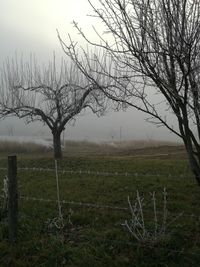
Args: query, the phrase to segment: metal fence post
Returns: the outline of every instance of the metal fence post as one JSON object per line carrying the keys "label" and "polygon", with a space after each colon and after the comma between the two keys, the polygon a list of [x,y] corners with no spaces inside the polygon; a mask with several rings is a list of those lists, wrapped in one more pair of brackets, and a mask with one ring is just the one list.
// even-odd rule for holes
{"label": "metal fence post", "polygon": [[8,156],[8,215],[9,235],[9,240],[12,244],[16,242],[17,240],[18,217],[18,200],[17,171],[17,157],[14,155],[10,156]]}

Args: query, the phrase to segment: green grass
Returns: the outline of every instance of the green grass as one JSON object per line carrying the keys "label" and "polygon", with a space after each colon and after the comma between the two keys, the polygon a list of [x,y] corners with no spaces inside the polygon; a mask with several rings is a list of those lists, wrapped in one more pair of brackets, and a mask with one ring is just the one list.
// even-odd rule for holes
{"label": "green grass", "polygon": [[[170,225],[169,230],[170,235],[165,241],[155,245],[141,244],[130,238],[121,225],[125,219],[130,219],[130,214],[128,210],[117,210],[106,208],[96,208],[71,204],[63,204],[62,209],[65,220],[67,222],[70,209],[72,212],[71,219],[73,226],[67,225],[64,234],[64,241],[62,241],[60,232],[54,228],[49,229],[47,221],[58,216],[57,205],[54,201],[47,202],[19,199],[19,231],[18,242],[14,247],[8,244],[8,229],[6,219],[1,218],[0,227],[0,266],[46,266],[93,267],[116,266],[125,267],[135,266],[139,267],[172,266],[199,266],[200,258],[200,223],[198,219],[200,215],[200,190],[191,176],[186,160],[162,159],[138,159],[131,157],[81,157],[75,156],[65,158],[59,162],[59,169],[71,170],[75,171],[80,170],[107,172],[118,172],[118,175],[107,175],[67,173],[59,173],[59,179],[61,199],[70,201],[122,207],[128,207],[127,200],[128,195],[134,200],[137,189],[144,198],[145,204],[145,217],[148,228],[153,220],[152,205],[150,199],[150,192],[156,191],[158,209],[162,212],[162,191],[165,186],[168,193],[168,201],[169,217],[173,218],[182,211],[184,212],[182,217]],[[56,184],[54,172],[22,170],[18,170],[19,190],[21,196],[49,199],[56,200]],[[18,160],[18,167],[54,168],[54,161],[49,157],[32,158],[20,156]],[[0,167],[7,167],[6,157],[2,157],[0,161]],[[0,184],[2,188],[2,181],[6,171],[0,170]],[[139,175],[124,176],[123,172],[136,173]],[[194,213],[195,217],[187,216]]]}

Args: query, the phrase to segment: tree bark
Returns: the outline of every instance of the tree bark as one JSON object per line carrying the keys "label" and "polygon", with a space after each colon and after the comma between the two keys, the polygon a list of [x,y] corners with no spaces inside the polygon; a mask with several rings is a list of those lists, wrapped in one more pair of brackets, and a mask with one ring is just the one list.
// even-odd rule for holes
{"label": "tree bark", "polygon": [[54,131],[56,132],[52,132],[53,136],[53,142],[54,154],[54,158],[57,159],[61,159],[62,157],[61,141],[61,132],[59,131]]}
{"label": "tree bark", "polygon": [[191,148],[192,147],[188,147],[186,146],[187,153],[188,157],[191,170],[195,178],[198,185],[200,186],[200,166],[198,161],[194,154],[194,153]]}

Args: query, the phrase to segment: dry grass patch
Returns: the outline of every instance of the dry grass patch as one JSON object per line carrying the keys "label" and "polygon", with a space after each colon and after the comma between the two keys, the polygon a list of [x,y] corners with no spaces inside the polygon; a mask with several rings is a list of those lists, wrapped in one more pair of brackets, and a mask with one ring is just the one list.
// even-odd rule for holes
{"label": "dry grass patch", "polygon": [[51,151],[52,149],[48,147],[38,144],[37,144],[30,142],[26,142],[8,141],[0,141],[0,153],[37,153],[46,153]]}

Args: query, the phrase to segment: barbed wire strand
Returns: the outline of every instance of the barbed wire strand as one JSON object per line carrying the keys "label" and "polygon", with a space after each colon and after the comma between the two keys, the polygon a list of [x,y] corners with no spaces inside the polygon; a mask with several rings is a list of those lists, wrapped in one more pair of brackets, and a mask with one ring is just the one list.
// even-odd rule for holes
{"label": "barbed wire strand", "polygon": [[[127,207],[123,207],[108,205],[104,205],[95,203],[79,202],[74,201],[60,200],[60,203],[65,204],[80,206],[83,206],[91,208],[106,209],[124,211],[129,211],[129,208]],[[40,198],[24,196],[20,196],[20,198],[29,201],[35,201],[48,202],[52,202],[57,203],[57,200]],[[187,217],[196,218],[200,220],[200,214],[199,216],[194,214],[181,213],[181,217]],[[177,213],[167,211],[172,215],[177,216]],[[164,214],[161,212],[157,211],[158,214]],[[145,212],[151,212],[146,210],[145,210]]]}
{"label": "barbed wire strand", "polygon": [[[154,173],[156,174],[150,173],[146,173],[128,172],[129,171],[123,172],[117,172],[101,171],[83,170],[76,170],[78,171],[70,170],[58,170],[58,172],[63,174],[67,173],[72,174],[84,174],[88,175],[107,176],[126,176],[142,177],[140,176],[149,177],[160,177],[179,178],[190,178],[194,177],[190,174],[187,175],[183,174],[171,175],[173,174],[164,174]],[[34,168],[25,167],[21,167],[23,168],[18,168],[19,171],[30,171],[49,172],[55,172],[55,169],[51,168],[40,168],[32,167]],[[1,167],[0,170],[7,170],[7,168]]]}

